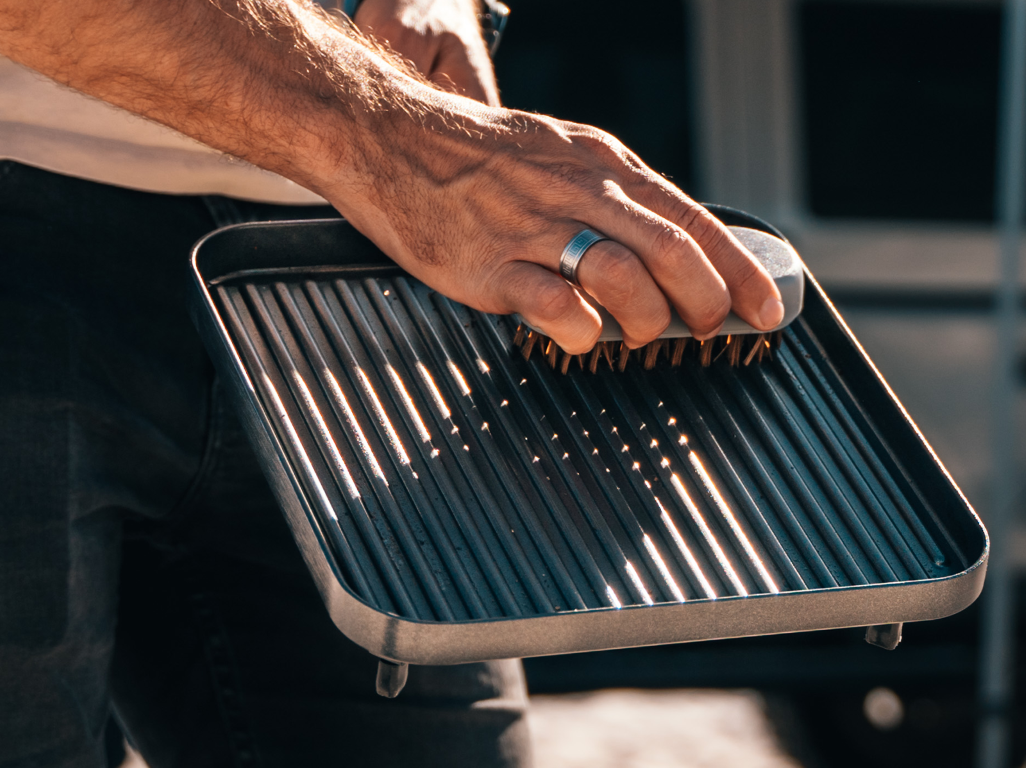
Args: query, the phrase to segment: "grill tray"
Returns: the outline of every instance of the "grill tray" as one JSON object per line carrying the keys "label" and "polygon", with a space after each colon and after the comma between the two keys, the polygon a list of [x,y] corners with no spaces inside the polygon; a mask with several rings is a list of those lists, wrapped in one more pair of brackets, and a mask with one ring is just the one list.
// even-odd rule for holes
{"label": "grill tray", "polygon": [[[770,362],[734,370],[719,362],[705,370],[689,359],[680,369],[555,373],[537,355],[529,362],[511,352],[513,328],[508,319],[483,315],[441,297],[404,274],[343,220],[235,225],[212,233],[193,252],[193,315],[221,374],[230,384],[246,427],[334,621],[347,636],[384,660],[437,664],[933,619],[969,606],[982,589],[989,544],[982,524],[811,276],[806,274],[805,309]],[[735,216],[733,223],[765,229],[757,220]]]}

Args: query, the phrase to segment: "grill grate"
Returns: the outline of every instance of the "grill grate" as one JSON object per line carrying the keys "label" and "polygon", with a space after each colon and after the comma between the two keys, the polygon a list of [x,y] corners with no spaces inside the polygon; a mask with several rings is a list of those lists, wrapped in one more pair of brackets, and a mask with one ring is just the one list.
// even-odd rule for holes
{"label": "grill grate", "polygon": [[507,320],[474,312],[405,277],[279,281],[272,278],[226,280],[214,290],[228,332],[316,510],[350,589],[373,607],[406,618],[442,622],[502,618],[929,579],[957,574],[971,561],[829,367],[810,326],[800,318],[788,328],[772,361],[739,369],[687,360],[677,369],[556,373],[538,359],[527,361],[512,353],[513,327]]}

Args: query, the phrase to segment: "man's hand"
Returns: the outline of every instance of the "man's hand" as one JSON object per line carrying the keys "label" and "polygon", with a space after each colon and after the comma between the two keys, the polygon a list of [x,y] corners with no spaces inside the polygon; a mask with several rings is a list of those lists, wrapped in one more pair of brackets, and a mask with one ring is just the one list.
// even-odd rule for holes
{"label": "man's hand", "polygon": [[[581,286],[620,321],[626,343],[633,348],[657,338],[669,323],[671,303],[699,339],[715,335],[731,309],[755,327],[769,330],[781,321],[784,309],[773,281],[753,256],[709,213],[652,170],[613,137],[595,128],[526,113],[485,107],[459,97],[429,91],[424,85],[410,84],[420,102],[434,105],[421,124],[385,122],[374,133],[380,139],[364,147],[360,161],[336,187],[330,183],[318,189],[350,220],[412,274],[454,299],[491,313],[516,312],[557,341],[566,352],[581,353],[592,348],[602,328],[597,315],[576,290],[557,274],[562,248],[585,226],[612,238],[589,249],[577,271]],[[361,178],[361,195],[348,194],[354,178]]]}
{"label": "man's hand", "polygon": [[494,72],[483,38],[478,15],[481,10],[480,0],[364,0],[359,7],[354,20],[361,31],[387,43],[397,52],[410,61],[426,77],[443,88],[494,106],[500,103]]}
{"label": "man's hand", "polygon": [[491,106],[432,87],[326,18],[315,6],[291,0],[127,0],[0,0],[0,52],[68,85],[172,127],[211,146],[288,177],[325,197],[401,266],[444,294],[488,312],[518,312],[572,354],[589,350],[601,330],[596,312],[557,273],[560,252],[585,225],[613,239],[590,248],[578,271],[582,287],[618,318],[629,346],[639,346],[657,337],[667,325],[671,302],[698,337],[715,335],[730,309],[757,328],[770,329],[784,314],[778,291],[765,270],[713,217],[649,168],[611,136],[593,128]]}

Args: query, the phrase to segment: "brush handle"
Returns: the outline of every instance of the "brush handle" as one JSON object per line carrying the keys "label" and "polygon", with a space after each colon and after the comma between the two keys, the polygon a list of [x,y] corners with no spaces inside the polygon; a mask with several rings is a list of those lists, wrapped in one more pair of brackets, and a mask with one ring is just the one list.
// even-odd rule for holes
{"label": "brush handle", "polygon": [[[730,226],[730,230],[753,254],[764,266],[777,285],[785,310],[783,320],[774,330],[786,327],[798,316],[803,306],[804,286],[804,274],[802,261],[796,251],[789,243],[762,231],[744,227]],[[601,317],[603,327],[598,342],[623,340],[620,324],[586,292],[581,295],[595,308]],[[719,335],[734,335],[766,332],[754,328],[731,312],[724,323]],[[660,339],[692,337],[691,331],[675,311],[671,309],[671,321],[666,330],[661,334]],[[521,319],[524,324],[536,331],[541,332]]]}

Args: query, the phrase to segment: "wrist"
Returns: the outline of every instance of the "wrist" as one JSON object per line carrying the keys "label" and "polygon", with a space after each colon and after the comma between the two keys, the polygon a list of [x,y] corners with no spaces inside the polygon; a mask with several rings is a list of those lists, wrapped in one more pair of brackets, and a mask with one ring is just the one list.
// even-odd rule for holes
{"label": "wrist", "polygon": [[387,161],[390,154],[416,140],[416,132],[428,133],[427,125],[436,123],[435,114],[441,110],[434,97],[435,90],[362,50],[357,55],[364,59],[357,90],[340,88],[327,99],[313,91],[305,132],[306,139],[293,145],[294,151],[288,159],[291,167],[286,175],[333,202],[343,189],[367,188],[383,182],[373,170]]}
{"label": "wrist", "polygon": [[426,233],[406,229],[409,207],[419,205],[419,199],[453,188],[455,198],[473,197],[469,190],[481,177],[479,172],[495,159],[495,137],[507,131],[508,110],[490,107],[410,80],[396,84],[390,99],[358,117],[344,162],[330,165],[311,157],[316,176],[307,186],[322,196],[390,256],[404,264],[418,257],[410,250]]}

